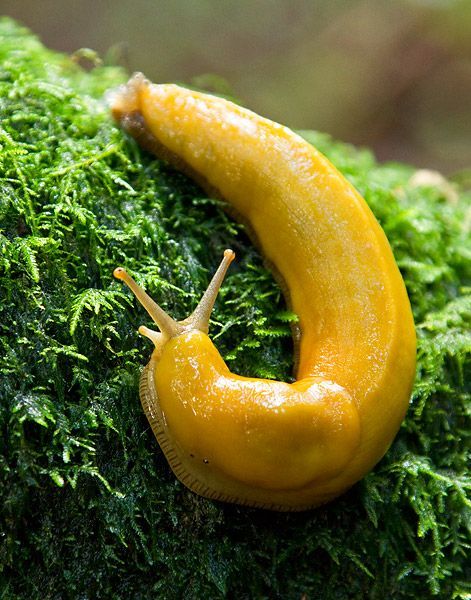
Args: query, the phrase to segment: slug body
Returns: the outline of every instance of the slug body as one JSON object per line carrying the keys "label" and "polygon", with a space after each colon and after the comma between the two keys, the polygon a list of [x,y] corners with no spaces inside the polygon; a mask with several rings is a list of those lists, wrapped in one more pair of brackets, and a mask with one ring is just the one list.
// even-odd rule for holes
{"label": "slug body", "polygon": [[277,510],[304,510],[330,501],[364,476],[382,457],[393,440],[406,413],[415,372],[416,352],[414,323],[405,287],[386,237],[364,200],[326,158],[293,132],[228,101],[172,85],[153,85],[137,74],[114,96],[112,109],[115,119],[145,146],[194,176],[204,188],[220,197],[246,222],[265,256],[283,282],[289,304],[299,318],[297,380],[294,384],[238,376],[231,373],[207,334],[209,315],[219,286],[234,255],[229,250],[194,315],[177,324],[146,296],[121,268],[114,273],[131,286],[159,326],[161,334],[140,328],[155,343],[155,350],[141,377],[140,395],[147,417],[174,472],[186,486],[206,497]]}

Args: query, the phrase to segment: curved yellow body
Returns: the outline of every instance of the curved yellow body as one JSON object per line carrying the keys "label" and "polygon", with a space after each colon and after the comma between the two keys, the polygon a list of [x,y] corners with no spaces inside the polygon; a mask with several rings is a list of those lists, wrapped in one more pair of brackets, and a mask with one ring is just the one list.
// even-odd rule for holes
{"label": "curved yellow body", "polygon": [[214,190],[248,223],[264,254],[285,283],[290,305],[299,318],[299,360],[295,384],[241,377],[231,373],[206,334],[191,328],[159,342],[141,381],[141,397],[150,422],[177,476],[190,488],[208,497],[281,510],[300,510],[327,502],[359,480],[379,461],[391,443],[406,412],[415,371],[415,329],[406,290],[385,235],[364,200],[328,160],[295,133],[226,100],[171,85],[152,85],[138,75],[114,98],[113,115],[144,144],[195,174],[207,189]]}

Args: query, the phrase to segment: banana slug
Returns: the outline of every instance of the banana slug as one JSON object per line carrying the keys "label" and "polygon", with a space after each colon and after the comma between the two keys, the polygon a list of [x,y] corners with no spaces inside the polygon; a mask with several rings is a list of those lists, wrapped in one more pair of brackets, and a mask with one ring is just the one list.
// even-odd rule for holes
{"label": "banana slug", "polygon": [[158,326],[160,333],[141,326],[140,333],[150,338],[156,347],[140,379],[140,398],[151,427],[175,475],[189,488],[204,497],[280,511],[299,511],[321,505],[340,495],[371,470],[388,449],[406,413],[415,372],[416,344],[414,323],[406,290],[385,235],[364,200],[327,159],[295,133],[229,101],[170,84],[153,85],[138,73],[112,97],[112,112],[116,121],[145,147],[193,176],[205,189],[221,198],[247,223],[265,257],[283,280],[289,304],[299,317],[297,379],[293,384],[233,375],[208,336],[208,320],[220,285],[235,253],[226,249],[223,260],[194,313],[182,322],[173,321],[120,267],[113,274],[127,284]]}

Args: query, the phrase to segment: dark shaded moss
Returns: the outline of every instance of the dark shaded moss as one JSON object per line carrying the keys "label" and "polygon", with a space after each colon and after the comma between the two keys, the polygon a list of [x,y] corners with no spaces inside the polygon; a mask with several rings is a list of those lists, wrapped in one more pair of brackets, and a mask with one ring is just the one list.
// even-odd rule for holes
{"label": "dark shaded moss", "polygon": [[218,202],[208,199],[191,181],[145,153],[112,124],[102,94],[125,79],[125,74],[110,66],[84,72],[68,58],[48,51],[26,30],[6,19],[0,22],[0,508],[0,598],[314,598],[468,598],[470,573],[465,571],[465,554],[469,552],[470,482],[466,475],[469,446],[469,399],[464,386],[469,369],[469,257],[469,195],[446,184],[416,185],[413,167],[377,164],[369,152],[357,150],[310,131],[305,136],[329,157],[362,192],[387,233],[408,286],[420,338],[418,374],[409,414],[391,450],[377,468],[347,494],[324,508],[301,514],[277,514],[211,502],[193,495],[175,480],[162,456],[139,405],[137,390],[139,373],[151,351],[135,330],[147,318],[112,275],[113,267],[124,264],[175,317],[183,317],[194,307],[225,247],[233,247],[239,255],[216,305],[211,334],[233,370],[246,374],[285,378],[290,376],[292,349],[288,327],[294,316],[286,310],[280,292],[239,226],[224,215]]}

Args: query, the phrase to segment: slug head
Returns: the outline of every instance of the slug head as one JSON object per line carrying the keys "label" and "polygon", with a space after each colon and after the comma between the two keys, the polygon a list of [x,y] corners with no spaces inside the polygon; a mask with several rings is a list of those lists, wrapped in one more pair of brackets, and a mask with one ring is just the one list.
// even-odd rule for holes
{"label": "slug head", "polygon": [[159,358],[165,344],[171,339],[185,333],[196,330],[208,334],[209,320],[216,298],[229,266],[235,257],[235,253],[231,249],[226,249],[222,260],[208,287],[196,308],[189,317],[181,321],[176,321],[171,317],[154,301],[147,294],[122,267],[116,268],[113,273],[116,278],[123,281],[131,290],[159,328],[160,332],[148,328],[144,326],[139,326],[139,333],[150,339],[155,344],[155,352]]}

